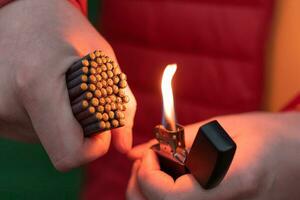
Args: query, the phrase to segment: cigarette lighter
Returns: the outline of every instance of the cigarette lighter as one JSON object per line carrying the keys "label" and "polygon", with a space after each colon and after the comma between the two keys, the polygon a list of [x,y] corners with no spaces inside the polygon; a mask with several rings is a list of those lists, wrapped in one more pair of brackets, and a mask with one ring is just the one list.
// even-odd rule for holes
{"label": "cigarette lighter", "polygon": [[212,121],[200,127],[193,143],[190,149],[186,149],[184,137],[184,128],[180,125],[176,123],[176,130],[174,131],[167,130],[163,125],[157,125],[154,129],[155,136],[158,141],[158,144],[153,145],[152,148],[157,155],[160,163],[161,169],[170,175],[175,179],[184,174],[191,173],[203,188],[208,189],[215,187],[220,183],[227,172],[233,159],[236,149],[236,144],[217,121]]}

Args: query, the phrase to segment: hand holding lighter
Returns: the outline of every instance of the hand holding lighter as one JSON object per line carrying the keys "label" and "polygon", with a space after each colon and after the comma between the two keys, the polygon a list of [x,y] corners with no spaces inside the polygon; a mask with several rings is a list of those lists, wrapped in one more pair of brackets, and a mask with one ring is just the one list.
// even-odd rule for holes
{"label": "hand holding lighter", "polygon": [[209,189],[214,187],[220,183],[226,174],[233,159],[236,149],[236,144],[217,121],[212,121],[203,125],[199,129],[195,139],[190,149],[186,149],[184,137],[184,128],[180,125],[176,123],[175,112],[172,88],[171,84],[172,78],[175,73],[177,68],[177,64],[171,64],[166,67],[163,74],[161,87],[162,91],[164,112],[163,119],[163,125],[159,125],[154,128],[154,134],[159,143],[152,146],[152,150],[157,154],[160,163],[161,169],[170,175],[175,179],[187,173],[191,173],[202,187],[206,189]]}
{"label": "hand holding lighter", "polygon": [[161,169],[170,175],[175,179],[184,174],[191,173],[203,188],[208,189],[215,187],[222,181],[228,170],[233,159],[236,149],[236,144],[217,121],[212,121],[200,127],[191,148],[188,151],[185,146],[184,135],[184,128],[180,125],[176,124],[176,130],[174,131],[167,130],[163,125],[159,125],[154,128],[155,136],[159,143],[152,146],[152,150],[157,154],[160,163]]}

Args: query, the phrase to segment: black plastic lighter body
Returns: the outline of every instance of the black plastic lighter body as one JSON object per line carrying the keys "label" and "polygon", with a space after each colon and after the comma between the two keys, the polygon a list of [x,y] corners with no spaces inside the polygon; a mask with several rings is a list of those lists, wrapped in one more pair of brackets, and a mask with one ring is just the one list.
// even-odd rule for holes
{"label": "black plastic lighter body", "polygon": [[156,152],[160,163],[161,169],[170,175],[175,179],[184,174],[191,173],[202,187],[206,189],[209,189],[214,187],[220,183],[226,174],[233,159],[236,149],[236,144],[217,121],[212,121],[200,127],[191,148],[188,151],[185,146],[184,135],[184,127],[177,125],[177,131],[170,131],[166,129],[161,125],[156,126],[154,129],[155,136],[159,143],[152,146],[152,150]]}

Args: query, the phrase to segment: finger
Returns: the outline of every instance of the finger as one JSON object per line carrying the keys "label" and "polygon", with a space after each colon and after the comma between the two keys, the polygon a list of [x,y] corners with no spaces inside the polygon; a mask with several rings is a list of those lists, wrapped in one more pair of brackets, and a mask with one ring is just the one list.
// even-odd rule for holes
{"label": "finger", "polygon": [[169,192],[172,188],[174,184],[174,181],[172,177],[165,173],[161,171],[160,172],[160,167],[156,157],[153,151],[149,150],[145,155],[142,160],[142,162],[140,168],[138,172],[138,184],[141,190],[143,195],[148,199],[163,199]]}
{"label": "finger", "polygon": [[139,187],[137,183],[137,173],[139,168],[141,164],[141,160],[136,160],[134,164],[132,170],[130,179],[128,183],[126,194],[126,199],[129,200],[146,200],[145,198],[140,191]]}
{"label": "finger", "polygon": [[[247,177],[241,178],[239,171],[232,171],[227,174],[221,184],[214,188],[207,190],[203,189],[197,181],[191,174],[187,174],[182,176],[177,179],[173,188],[169,193],[167,200],[175,199],[179,199],[202,200],[202,199],[209,200],[232,199],[236,199],[246,195],[248,197],[252,196],[251,192],[247,191],[244,186],[245,178],[247,181]],[[254,185],[258,185],[255,182]]]}
{"label": "finger", "polygon": [[130,100],[128,104],[128,107],[125,112],[125,117],[126,115],[125,122],[125,126],[117,129],[113,129],[112,132],[113,136],[113,142],[115,146],[117,149],[118,150],[123,153],[126,153],[131,149],[132,145],[132,130],[134,123],[134,118],[136,110],[136,101],[132,93],[129,88],[129,87],[126,88],[126,92],[128,95]]}
{"label": "finger", "polygon": [[110,131],[106,131],[93,135],[92,137],[86,138],[85,137],[84,143],[82,149],[82,153],[84,158],[89,158],[90,160],[94,160],[101,156],[102,156],[107,153],[108,150],[110,145],[111,136],[111,132]]}
{"label": "finger", "polygon": [[137,159],[141,159],[145,153],[146,152],[155,144],[158,143],[156,139],[153,139],[151,140],[146,143],[141,144],[136,146],[131,150],[129,151],[127,155],[130,159],[135,160]]}

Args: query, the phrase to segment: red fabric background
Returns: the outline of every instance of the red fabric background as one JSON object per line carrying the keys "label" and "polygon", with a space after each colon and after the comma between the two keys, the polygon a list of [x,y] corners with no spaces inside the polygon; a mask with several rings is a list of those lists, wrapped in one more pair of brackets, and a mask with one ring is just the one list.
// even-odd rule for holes
{"label": "red fabric background", "polygon": [[2,7],[8,3],[14,0],[0,0],[0,9]]}
{"label": "red fabric background", "polygon": [[[138,101],[138,108],[135,122],[134,133],[135,143],[140,143],[153,137],[152,128],[161,121],[161,104],[160,81],[163,69],[168,63],[178,63],[178,70],[173,81],[177,118],[179,123],[184,124],[190,123],[218,115],[251,111],[260,109],[263,84],[264,56],[264,49],[271,17],[273,0],[178,0],[174,1],[162,0],[147,0],[131,1],[105,0],[102,9],[102,16],[101,31],[114,48],[119,62],[122,68],[128,76],[130,85]],[[112,149],[107,155],[90,164],[88,168],[84,194],[85,199],[91,200],[98,199],[123,199],[130,172],[131,163],[125,157]]]}

